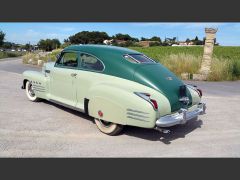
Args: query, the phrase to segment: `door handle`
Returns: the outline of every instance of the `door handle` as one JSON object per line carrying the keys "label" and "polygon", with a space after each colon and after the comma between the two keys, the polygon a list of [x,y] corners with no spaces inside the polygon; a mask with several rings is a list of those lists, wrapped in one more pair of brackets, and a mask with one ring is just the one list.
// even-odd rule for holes
{"label": "door handle", "polygon": [[71,73],[72,78],[73,77],[76,77],[78,75],[75,73]]}

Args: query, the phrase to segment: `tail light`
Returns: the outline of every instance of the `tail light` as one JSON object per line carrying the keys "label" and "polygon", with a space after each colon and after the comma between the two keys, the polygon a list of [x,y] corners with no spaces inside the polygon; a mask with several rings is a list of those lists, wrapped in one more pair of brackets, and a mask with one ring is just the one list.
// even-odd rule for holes
{"label": "tail light", "polygon": [[153,106],[154,110],[158,110],[158,104],[156,100],[152,99],[150,94],[148,93],[143,93],[135,92],[135,94],[147,101]]}
{"label": "tail light", "polygon": [[202,90],[201,89],[197,89],[197,91],[200,97],[202,97]]}
{"label": "tail light", "polygon": [[155,110],[159,109],[158,108],[158,105],[156,100],[152,99],[150,99],[151,102]]}

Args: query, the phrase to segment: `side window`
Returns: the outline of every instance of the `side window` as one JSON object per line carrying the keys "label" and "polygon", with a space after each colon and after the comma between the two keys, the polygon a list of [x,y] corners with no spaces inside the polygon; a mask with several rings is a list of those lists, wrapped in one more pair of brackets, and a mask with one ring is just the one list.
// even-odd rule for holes
{"label": "side window", "polygon": [[103,64],[100,60],[95,57],[85,53],[81,53],[80,58],[81,56],[81,67],[85,69],[93,70],[98,71],[102,71],[104,70],[104,66]]}
{"label": "side window", "polygon": [[78,55],[78,54],[74,52],[65,52],[60,58],[56,64],[64,67],[77,67],[78,65],[78,60],[77,62],[78,58],[77,59]]}

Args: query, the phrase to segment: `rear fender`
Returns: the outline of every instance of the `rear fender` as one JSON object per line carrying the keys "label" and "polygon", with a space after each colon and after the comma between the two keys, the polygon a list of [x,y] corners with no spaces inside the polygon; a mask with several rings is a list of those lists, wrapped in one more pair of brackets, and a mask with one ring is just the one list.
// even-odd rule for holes
{"label": "rear fender", "polygon": [[[143,99],[139,97],[132,92],[109,84],[98,84],[91,88],[88,95],[89,103],[88,107],[89,115],[93,117],[123,125],[131,125],[141,127],[150,128],[154,127],[158,112],[153,109],[152,105]],[[100,110],[103,114],[102,118],[98,113]]]}

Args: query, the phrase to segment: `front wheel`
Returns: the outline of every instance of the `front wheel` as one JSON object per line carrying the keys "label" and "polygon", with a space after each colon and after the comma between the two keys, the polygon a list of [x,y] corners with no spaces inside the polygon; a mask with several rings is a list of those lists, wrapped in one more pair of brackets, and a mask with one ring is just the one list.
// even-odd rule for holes
{"label": "front wheel", "polygon": [[26,94],[29,100],[34,102],[39,101],[39,98],[36,97],[38,96],[36,96],[32,86],[32,83],[29,81],[27,81],[26,84]]}
{"label": "front wheel", "polygon": [[123,127],[123,125],[121,125],[110,122],[99,119],[95,119],[97,118],[94,119],[97,126],[100,131],[108,135],[109,135],[113,136],[118,134],[122,131]]}

